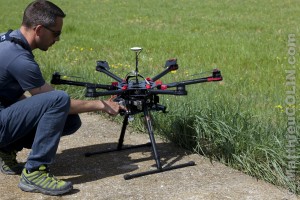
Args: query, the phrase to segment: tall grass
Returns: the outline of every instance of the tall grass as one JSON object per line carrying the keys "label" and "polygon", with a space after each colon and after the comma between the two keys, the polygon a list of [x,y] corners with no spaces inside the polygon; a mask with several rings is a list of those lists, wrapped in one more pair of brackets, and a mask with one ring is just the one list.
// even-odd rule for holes
{"label": "tall grass", "polygon": [[[177,57],[180,65],[178,72],[162,78],[164,82],[194,78],[193,74],[197,74],[218,67],[222,72],[225,80],[221,83],[188,86],[188,97],[161,96],[161,103],[168,106],[169,113],[165,115],[154,113],[156,132],[184,147],[225,163],[250,175],[290,189],[294,192],[300,192],[295,186],[299,178],[299,159],[296,160],[296,181],[289,180],[285,175],[287,167],[286,136],[287,117],[285,113],[286,81],[285,70],[289,68],[288,57],[288,34],[294,33],[298,43],[300,5],[298,0],[281,1],[253,0],[248,1],[234,0],[217,1],[187,0],[120,1],[100,0],[63,1],[55,0],[67,13],[61,40],[47,52],[34,51],[46,79],[50,80],[51,74],[56,70],[68,75],[80,76],[82,80],[103,83],[109,83],[110,79],[96,72],[94,68],[96,60],[108,60],[113,71],[123,76],[134,68],[134,55],[128,48],[141,45],[144,49],[140,58],[140,73],[150,77],[161,71],[161,67],[168,58]],[[10,28],[19,28],[23,10],[29,1],[11,0],[9,4],[5,0],[0,0],[1,6],[0,33]],[[65,89],[75,98],[83,98],[85,88],[59,87]],[[296,99],[299,100],[299,78],[297,73],[296,78],[297,90]],[[297,116],[295,123],[299,124],[299,103],[297,101],[296,110]],[[300,155],[299,146],[296,147],[296,155]],[[297,42],[297,58],[299,58],[299,46]],[[300,69],[298,60],[295,68]]]}
{"label": "tall grass", "polygon": [[[188,110],[184,107],[180,109],[174,114],[164,118],[158,115],[155,115],[157,121],[160,121],[162,125],[158,127],[168,138],[185,148],[191,149],[204,155],[214,160],[218,160],[230,166],[240,170],[250,175],[270,182],[279,185],[288,185],[293,189],[285,174],[286,165],[285,152],[285,143],[286,139],[284,133],[284,124],[278,124],[273,122],[281,122],[278,120],[267,120],[262,116],[257,116],[250,112],[242,109],[243,102],[238,102],[234,106],[230,102],[226,102],[226,96],[222,101],[212,100],[204,106],[200,107],[198,102],[194,101],[195,106],[189,106]],[[185,103],[181,106],[187,106]],[[182,113],[188,114],[183,116]]]}

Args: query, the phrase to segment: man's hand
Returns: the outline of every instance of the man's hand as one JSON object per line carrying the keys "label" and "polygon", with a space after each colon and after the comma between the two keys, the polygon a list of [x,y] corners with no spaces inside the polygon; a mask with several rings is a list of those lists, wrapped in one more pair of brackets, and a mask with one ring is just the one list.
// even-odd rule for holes
{"label": "man's hand", "polygon": [[121,110],[125,111],[127,110],[126,107],[125,107],[121,105],[117,102],[116,102],[112,100],[116,97],[112,96],[110,99],[106,100],[102,100],[101,102],[103,103],[104,107],[103,106],[103,111],[113,116],[114,116],[120,113]]}

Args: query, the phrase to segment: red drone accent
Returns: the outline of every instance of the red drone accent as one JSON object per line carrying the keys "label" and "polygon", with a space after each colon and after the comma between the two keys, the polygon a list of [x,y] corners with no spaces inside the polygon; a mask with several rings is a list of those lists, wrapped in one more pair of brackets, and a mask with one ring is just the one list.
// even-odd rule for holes
{"label": "red drone accent", "polygon": [[112,86],[118,87],[116,86],[118,86],[118,82],[112,82]]}
{"label": "red drone accent", "polygon": [[161,90],[165,90],[169,87],[167,85],[161,85]]}

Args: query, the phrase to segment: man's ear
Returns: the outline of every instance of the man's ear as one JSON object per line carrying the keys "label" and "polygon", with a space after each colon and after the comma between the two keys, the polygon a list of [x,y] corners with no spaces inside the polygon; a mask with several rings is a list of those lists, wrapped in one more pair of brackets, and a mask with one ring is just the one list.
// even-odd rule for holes
{"label": "man's ear", "polygon": [[43,26],[41,25],[37,25],[34,29],[35,32],[37,36],[40,36],[42,31],[43,31]]}

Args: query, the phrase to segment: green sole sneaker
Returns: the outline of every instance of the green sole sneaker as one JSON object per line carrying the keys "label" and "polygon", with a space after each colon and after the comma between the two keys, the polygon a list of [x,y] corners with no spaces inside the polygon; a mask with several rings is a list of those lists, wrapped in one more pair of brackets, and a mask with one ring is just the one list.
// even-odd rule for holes
{"label": "green sole sneaker", "polygon": [[11,166],[4,164],[0,166],[0,170],[3,174],[10,175],[19,175],[21,174],[24,167],[24,164],[20,164],[12,166]]}
{"label": "green sole sneaker", "polygon": [[15,151],[9,152],[5,152],[0,150],[0,170],[3,174],[10,175],[19,175],[21,174],[24,167],[24,163],[18,163],[16,159],[17,152]]}
{"label": "green sole sneaker", "polygon": [[44,166],[40,166],[39,170],[28,173],[26,169],[23,169],[18,187],[23,191],[28,192],[32,192],[41,193],[43,194],[55,196],[62,195],[69,192],[73,189],[73,186],[71,182],[67,182],[65,181],[59,180],[49,173],[48,169]]}

